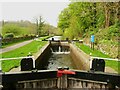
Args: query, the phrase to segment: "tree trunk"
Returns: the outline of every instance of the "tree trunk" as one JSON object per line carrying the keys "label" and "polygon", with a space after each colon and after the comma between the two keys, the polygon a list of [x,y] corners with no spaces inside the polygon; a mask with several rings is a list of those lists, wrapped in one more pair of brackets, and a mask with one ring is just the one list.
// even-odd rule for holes
{"label": "tree trunk", "polygon": [[105,6],[105,28],[109,27],[110,21],[110,11],[108,7],[107,6],[106,4]]}
{"label": "tree trunk", "polygon": [[114,20],[113,18],[114,23],[113,24],[117,23],[115,22],[119,20],[120,20],[119,15],[120,17],[120,8],[119,4],[120,4],[119,2],[115,2],[113,5],[114,9],[113,7],[114,13]]}
{"label": "tree trunk", "polygon": [[38,19],[36,19],[36,25],[37,35],[39,36],[38,24]]}

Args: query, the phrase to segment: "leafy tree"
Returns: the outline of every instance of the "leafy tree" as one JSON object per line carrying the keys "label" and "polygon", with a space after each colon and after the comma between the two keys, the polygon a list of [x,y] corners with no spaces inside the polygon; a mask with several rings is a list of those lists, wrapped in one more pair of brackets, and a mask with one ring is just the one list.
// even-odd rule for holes
{"label": "leafy tree", "polygon": [[[99,2],[95,3],[87,2],[73,2],[71,3],[70,3],[68,7],[63,10],[59,16],[59,19],[58,26],[61,30],[65,31],[65,32],[64,36],[68,36],[71,35],[69,36],[73,38],[80,37],[90,37],[90,35],[95,34],[102,29],[103,29],[115,24],[117,21],[117,24],[119,20],[118,18],[119,12],[119,8],[120,6],[118,2]],[[72,34],[69,33],[71,32]]]}
{"label": "leafy tree", "polygon": [[69,27],[69,24],[70,14],[71,16],[69,8],[65,8],[61,13],[59,16],[59,18],[58,27],[62,29],[63,33],[65,29]]}
{"label": "leafy tree", "polygon": [[[68,29],[73,31],[72,38],[73,36],[73,38],[78,36],[82,36],[86,33],[84,32],[88,32],[89,28],[90,30],[92,26],[91,27],[91,23],[95,22],[94,21],[93,18],[93,14],[94,12],[90,9],[93,4],[89,3],[73,2],[75,3],[71,3],[68,8],[65,8],[61,13],[59,17],[58,27],[62,29],[63,30],[67,29],[65,28],[70,28]],[[69,12],[69,16],[68,14]]]}

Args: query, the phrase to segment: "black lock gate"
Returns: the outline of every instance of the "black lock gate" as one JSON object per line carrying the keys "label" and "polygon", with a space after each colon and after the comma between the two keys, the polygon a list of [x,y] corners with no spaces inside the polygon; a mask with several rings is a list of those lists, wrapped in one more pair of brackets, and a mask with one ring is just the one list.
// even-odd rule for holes
{"label": "black lock gate", "polygon": [[104,72],[105,68],[105,63],[104,59],[98,59],[94,58],[92,62],[92,66],[91,70],[97,71],[101,71]]}
{"label": "black lock gate", "polygon": [[28,71],[33,70],[33,59],[31,58],[23,58],[21,61],[21,71]]}

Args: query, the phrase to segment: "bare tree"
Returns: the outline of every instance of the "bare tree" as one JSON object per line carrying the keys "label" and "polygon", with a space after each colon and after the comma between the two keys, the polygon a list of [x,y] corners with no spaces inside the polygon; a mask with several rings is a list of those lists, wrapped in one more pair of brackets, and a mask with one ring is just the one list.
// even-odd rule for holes
{"label": "bare tree", "polygon": [[40,16],[37,20],[36,18],[36,23],[37,31],[37,35],[40,36],[41,35],[44,24],[44,22],[42,16]]}

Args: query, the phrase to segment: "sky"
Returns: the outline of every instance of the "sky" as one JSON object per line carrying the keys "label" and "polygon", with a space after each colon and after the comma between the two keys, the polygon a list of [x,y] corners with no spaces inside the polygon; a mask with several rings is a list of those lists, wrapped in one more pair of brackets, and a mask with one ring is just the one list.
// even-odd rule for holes
{"label": "sky", "polygon": [[[71,0],[0,0],[0,22],[1,20],[10,21],[15,21],[24,20],[28,20],[32,22],[35,22],[35,19],[39,17],[40,16],[42,16],[46,23],[48,23],[54,26],[57,26],[58,17],[61,11],[69,5],[70,1]],[[100,0],[77,0],[82,2],[87,1],[102,1]],[[101,0],[104,1],[111,1],[109,0]],[[113,1],[119,1],[117,0],[110,0]]]}
{"label": "sky", "polygon": [[40,16],[42,16],[44,21],[47,23],[48,23],[54,26],[57,26],[58,17],[60,13],[63,9],[67,7],[70,2],[66,0],[67,1],[62,2],[64,1],[58,2],[52,1],[50,2],[49,0],[49,2],[45,0],[43,3],[43,1],[39,2],[14,2],[15,1],[9,2],[1,2],[0,5],[0,22],[1,20],[10,21],[15,21],[24,20],[28,20],[32,22],[35,22],[35,19],[39,17]]}

